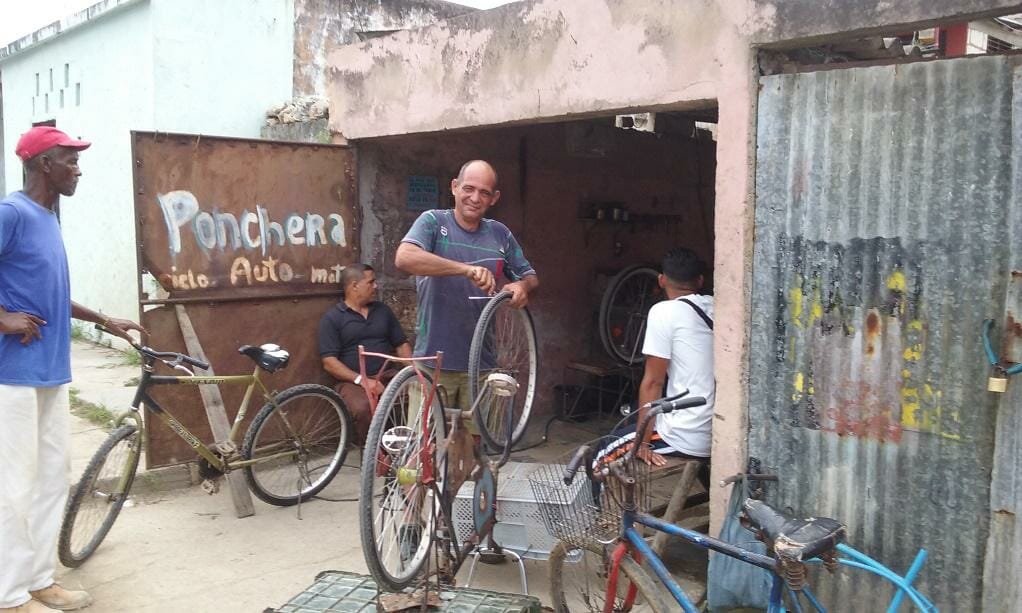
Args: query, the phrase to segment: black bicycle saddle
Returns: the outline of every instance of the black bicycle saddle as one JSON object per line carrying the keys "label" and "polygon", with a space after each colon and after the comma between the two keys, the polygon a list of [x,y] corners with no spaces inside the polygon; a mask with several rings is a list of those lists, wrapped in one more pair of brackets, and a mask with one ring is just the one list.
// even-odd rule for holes
{"label": "black bicycle saddle", "polygon": [[247,345],[241,346],[238,351],[251,359],[261,368],[271,373],[275,372],[284,368],[289,363],[289,353],[276,344],[268,343],[258,347]]}
{"label": "black bicycle saddle", "polygon": [[790,559],[802,561],[815,557],[831,549],[846,538],[846,527],[838,521],[828,518],[816,518],[798,519],[774,508],[762,501],[749,498],[744,502],[743,509],[745,517],[754,529],[759,531],[778,555]]}

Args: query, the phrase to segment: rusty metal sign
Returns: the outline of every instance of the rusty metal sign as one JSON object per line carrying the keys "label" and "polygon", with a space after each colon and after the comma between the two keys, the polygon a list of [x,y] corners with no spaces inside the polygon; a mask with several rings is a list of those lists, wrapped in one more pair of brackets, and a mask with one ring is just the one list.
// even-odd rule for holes
{"label": "rusty metal sign", "polygon": [[294,295],[336,286],[340,269],[354,258],[358,244],[354,199],[354,156],[347,147],[220,138],[204,136],[134,132],[133,157],[135,164],[135,198],[140,260],[140,268],[151,273],[162,288],[177,298],[215,299],[245,296]]}
{"label": "rusty metal sign", "polygon": [[[297,383],[330,383],[321,368],[315,339],[319,318],[339,297],[339,275],[344,266],[358,260],[358,230],[353,151],[343,146],[285,143],[192,135],[133,132],[134,187],[142,320],[151,333],[150,344],[158,349],[187,352],[172,304],[185,304],[203,349],[217,375],[250,374],[254,365],[236,350],[243,344],[277,343],[292,353],[289,368],[274,374],[260,373],[270,388],[280,390]],[[190,386],[165,386],[152,389],[154,399],[204,442],[211,442],[210,428],[197,388]],[[193,460],[196,454],[178,436],[155,419],[148,422],[147,465],[151,467]],[[229,418],[233,420],[245,388],[220,387]],[[263,405],[257,399],[249,409],[249,419]]]}

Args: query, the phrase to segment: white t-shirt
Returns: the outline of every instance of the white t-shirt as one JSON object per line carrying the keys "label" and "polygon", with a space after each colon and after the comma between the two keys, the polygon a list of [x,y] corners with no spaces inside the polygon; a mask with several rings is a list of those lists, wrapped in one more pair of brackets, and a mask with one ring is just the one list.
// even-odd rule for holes
{"label": "white t-shirt", "polygon": [[[667,396],[674,396],[688,389],[690,396],[704,396],[707,401],[706,405],[674,411],[657,417],[656,430],[664,441],[675,450],[692,456],[709,457],[711,452],[711,434],[715,389],[713,366],[713,332],[690,305],[676,299],[658,302],[649,311],[643,348],[643,354],[669,360]],[[683,297],[702,309],[713,320],[713,296],[692,294]]]}

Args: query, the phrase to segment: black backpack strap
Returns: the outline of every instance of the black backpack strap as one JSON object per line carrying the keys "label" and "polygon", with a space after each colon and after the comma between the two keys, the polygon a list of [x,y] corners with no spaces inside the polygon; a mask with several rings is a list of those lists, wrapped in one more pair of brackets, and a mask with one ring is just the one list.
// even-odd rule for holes
{"label": "black backpack strap", "polygon": [[712,331],[714,327],[713,321],[703,310],[690,300],[683,298],[679,298],[679,301],[683,302],[689,305],[706,324]]}

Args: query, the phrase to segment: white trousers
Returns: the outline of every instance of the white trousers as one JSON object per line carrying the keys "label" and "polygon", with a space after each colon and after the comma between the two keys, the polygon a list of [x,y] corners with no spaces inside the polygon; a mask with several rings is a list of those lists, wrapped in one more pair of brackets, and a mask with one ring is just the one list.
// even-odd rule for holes
{"label": "white trousers", "polygon": [[69,385],[42,388],[0,385],[0,608],[21,606],[30,599],[29,591],[43,589],[53,583],[56,560],[56,546],[69,487],[70,451]]}

